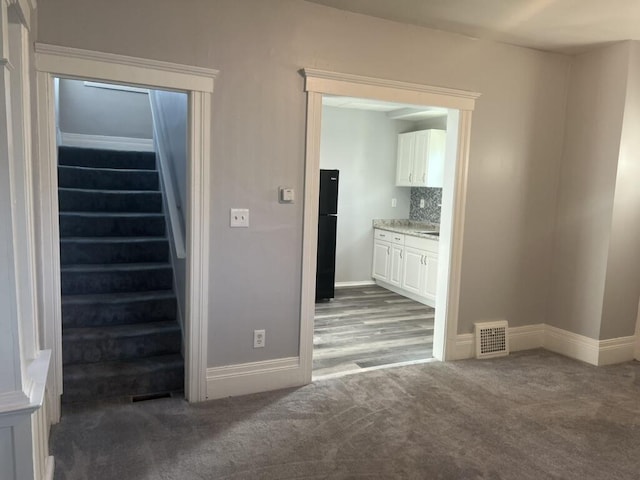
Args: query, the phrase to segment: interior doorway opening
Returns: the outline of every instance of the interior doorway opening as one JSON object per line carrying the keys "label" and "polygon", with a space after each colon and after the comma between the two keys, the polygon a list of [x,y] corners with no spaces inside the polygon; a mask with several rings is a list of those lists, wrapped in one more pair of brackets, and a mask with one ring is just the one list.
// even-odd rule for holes
{"label": "interior doorway opening", "polygon": [[184,396],[185,364],[183,354],[187,251],[185,247],[187,200],[187,97],[186,93],[142,88],[138,86],[56,77],[56,122],[61,280],[63,388],[63,403],[92,401],[112,397],[135,399],[142,396],[172,394]]}
{"label": "interior doorway opening", "polygon": [[438,288],[435,300],[436,306],[433,341],[433,357],[438,360],[448,360],[457,358],[458,337],[457,330],[461,279],[468,163],[472,112],[479,94],[465,91],[313,69],[304,69],[307,110],[303,252],[301,304],[300,351],[301,375],[306,382],[312,382],[313,358],[313,337],[315,306],[315,279],[318,232],[319,181],[322,110],[323,96],[328,95],[360,98],[422,106],[434,106],[447,109],[447,128],[443,182],[452,188],[443,189],[442,210],[438,244],[438,255],[445,260],[438,263],[437,276]]}
{"label": "interior doorway opening", "polygon": [[[448,109],[439,107],[414,105],[351,97],[323,95],[320,146],[320,185],[313,369],[313,379],[359,372],[396,365],[431,361],[433,357],[433,335],[437,281],[438,243],[443,189],[444,153]],[[328,289],[329,276],[334,283]]]}
{"label": "interior doorway opening", "polygon": [[216,70],[126,56],[37,43],[35,47],[38,97],[38,137],[37,234],[39,299],[40,309],[49,313],[43,324],[44,346],[52,350],[52,367],[47,389],[50,418],[53,423],[60,420],[60,397],[63,391],[63,377],[60,266],[58,211],[58,190],[55,115],[55,77],[90,79],[118,84],[132,84],[142,88],[164,89],[185,92],[188,98],[187,175],[188,194],[187,203],[186,247],[190,254],[186,264],[185,335],[184,347],[185,369],[185,397],[191,402],[207,400],[207,351],[208,333],[210,191],[212,99]]}

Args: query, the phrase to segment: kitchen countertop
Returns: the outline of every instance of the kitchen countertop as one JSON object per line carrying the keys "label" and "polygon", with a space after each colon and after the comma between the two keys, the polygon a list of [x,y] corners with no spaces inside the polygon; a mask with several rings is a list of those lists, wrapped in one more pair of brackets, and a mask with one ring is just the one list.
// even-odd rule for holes
{"label": "kitchen countertop", "polygon": [[435,240],[439,240],[439,236],[422,232],[427,231],[435,231],[439,232],[439,225],[402,219],[396,219],[390,220],[378,219],[373,221],[373,228],[409,235],[422,238],[426,238]]}

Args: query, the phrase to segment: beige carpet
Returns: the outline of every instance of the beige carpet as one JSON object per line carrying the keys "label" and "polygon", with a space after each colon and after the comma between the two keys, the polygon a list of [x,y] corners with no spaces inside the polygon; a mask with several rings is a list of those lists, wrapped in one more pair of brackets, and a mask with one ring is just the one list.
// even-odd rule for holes
{"label": "beige carpet", "polygon": [[208,479],[604,479],[640,479],[640,362],[597,368],[537,349],[494,360],[432,363],[376,371],[323,381],[301,388],[190,405],[180,399],[161,399],[141,403],[66,406],[61,423],[53,428],[51,441],[56,463],[56,479],[158,479],[175,480]]}

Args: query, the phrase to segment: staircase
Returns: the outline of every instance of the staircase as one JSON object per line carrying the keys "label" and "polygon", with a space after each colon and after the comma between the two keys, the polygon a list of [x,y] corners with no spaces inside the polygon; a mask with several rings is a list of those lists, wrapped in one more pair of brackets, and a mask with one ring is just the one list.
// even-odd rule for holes
{"label": "staircase", "polygon": [[177,319],[177,302],[173,289],[173,275],[169,254],[158,174],[153,153],[59,147],[59,184],[60,236],[62,312],[63,402],[68,403],[100,398],[162,394],[183,389],[184,364],[181,352],[182,333]]}

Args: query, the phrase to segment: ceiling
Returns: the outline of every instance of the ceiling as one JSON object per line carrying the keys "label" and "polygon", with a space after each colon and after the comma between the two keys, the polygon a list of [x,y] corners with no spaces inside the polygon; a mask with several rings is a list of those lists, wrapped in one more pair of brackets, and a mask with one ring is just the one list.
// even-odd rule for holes
{"label": "ceiling", "polygon": [[363,110],[382,112],[386,113],[387,117],[394,120],[404,120],[417,121],[431,118],[444,117],[447,115],[447,109],[438,107],[434,107],[414,106],[389,102],[360,98],[337,96],[323,95],[322,105],[336,107]]}
{"label": "ceiling", "polygon": [[640,40],[640,0],[307,0],[314,3],[385,19],[457,33],[476,38],[488,39],[537,49],[572,54],[588,51],[600,45],[623,40]]}

